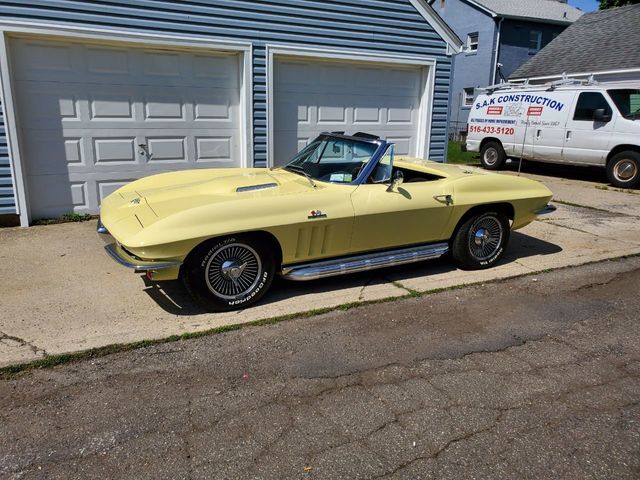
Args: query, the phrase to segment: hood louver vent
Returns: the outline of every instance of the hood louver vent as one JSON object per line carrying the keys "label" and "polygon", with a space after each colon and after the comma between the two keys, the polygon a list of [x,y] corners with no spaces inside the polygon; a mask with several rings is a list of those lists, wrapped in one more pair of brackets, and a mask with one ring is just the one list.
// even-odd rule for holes
{"label": "hood louver vent", "polygon": [[238,187],[236,190],[237,193],[241,193],[243,192],[259,190],[277,187],[279,185],[276,183],[264,183],[266,184],[262,184],[247,186]]}

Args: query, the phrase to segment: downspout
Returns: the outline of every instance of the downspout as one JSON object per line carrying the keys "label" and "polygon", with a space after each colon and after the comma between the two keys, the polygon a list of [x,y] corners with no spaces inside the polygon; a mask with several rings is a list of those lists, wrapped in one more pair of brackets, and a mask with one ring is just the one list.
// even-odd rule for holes
{"label": "downspout", "polygon": [[497,64],[498,62],[499,50],[501,30],[501,25],[504,19],[502,16],[498,22],[496,39],[495,48],[495,52],[493,66],[492,76],[490,80],[489,84],[492,85],[496,83]]}

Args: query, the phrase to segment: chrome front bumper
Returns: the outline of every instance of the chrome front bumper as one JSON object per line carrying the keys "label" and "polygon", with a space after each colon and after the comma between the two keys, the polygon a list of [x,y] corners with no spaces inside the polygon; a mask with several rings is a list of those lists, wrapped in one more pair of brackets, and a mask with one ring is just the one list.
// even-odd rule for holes
{"label": "chrome front bumper", "polygon": [[118,263],[123,266],[139,271],[155,271],[165,269],[179,268],[183,262],[173,261],[160,261],[144,260],[136,257],[127,251],[113,239],[109,232],[99,219],[97,225],[97,232],[104,241],[109,243],[104,247],[109,256]]}
{"label": "chrome front bumper", "polygon": [[547,204],[546,207],[543,208],[534,212],[537,216],[550,214],[557,210],[556,206],[551,204]]}

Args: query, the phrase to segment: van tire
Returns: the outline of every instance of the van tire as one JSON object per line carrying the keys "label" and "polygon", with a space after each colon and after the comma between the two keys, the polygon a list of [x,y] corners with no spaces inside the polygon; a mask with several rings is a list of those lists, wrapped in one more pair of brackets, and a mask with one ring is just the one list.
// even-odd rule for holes
{"label": "van tire", "polygon": [[611,184],[616,187],[623,188],[633,188],[640,185],[640,153],[638,152],[629,150],[618,153],[611,158],[607,165],[607,176]]}
{"label": "van tire", "polygon": [[502,168],[506,159],[506,155],[500,143],[491,141],[483,145],[480,152],[480,161],[483,168],[490,170],[498,170]]}

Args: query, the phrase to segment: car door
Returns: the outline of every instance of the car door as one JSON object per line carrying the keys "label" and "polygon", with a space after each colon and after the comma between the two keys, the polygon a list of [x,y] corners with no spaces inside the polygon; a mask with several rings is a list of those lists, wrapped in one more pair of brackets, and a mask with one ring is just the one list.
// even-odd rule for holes
{"label": "car door", "polygon": [[551,99],[554,102],[549,105],[530,105],[527,112],[533,139],[533,147],[532,158],[536,160],[549,161],[561,161],[564,144],[567,119],[570,107],[573,103],[575,96],[575,92],[569,91],[556,91],[545,97],[539,95],[537,98]]}
{"label": "car door", "polygon": [[442,240],[443,230],[449,219],[453,209],[446,197],[452,193],[445,186],[445,179],[404,183],[390,191],[387,184],[361,184],[351,195],[355,215],[351,246],[352,252],[357,252],[431,242]]}
{"label": "car door", "polygon": [[[614,125],[611,120],[613,112],[612,106],[600,91],[588,91],[579,93],[573,109],[566,124],[563,152],[563,161],[569,163],[599,165],[604,165]],[[604,110],[605,115],[608,119],[596,119],[596,110]]]}

